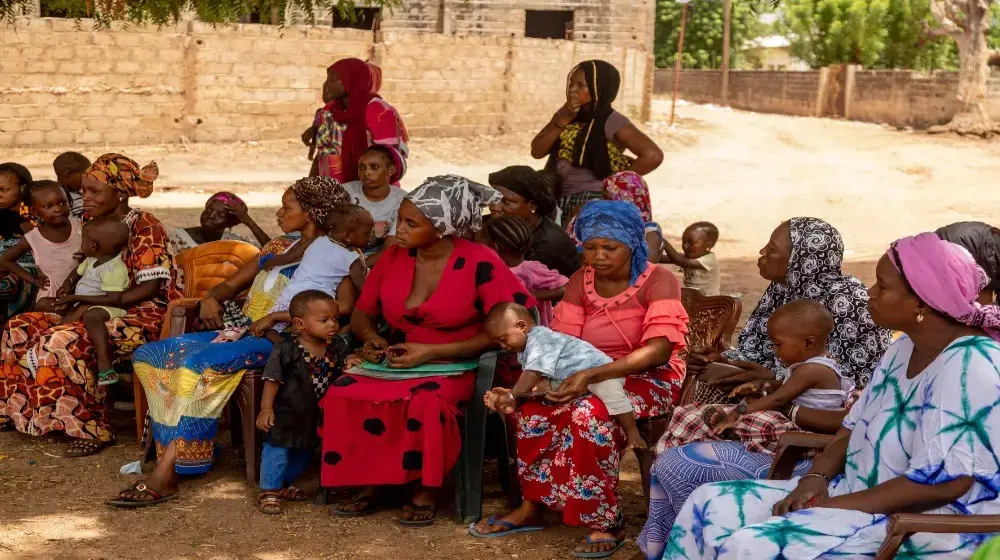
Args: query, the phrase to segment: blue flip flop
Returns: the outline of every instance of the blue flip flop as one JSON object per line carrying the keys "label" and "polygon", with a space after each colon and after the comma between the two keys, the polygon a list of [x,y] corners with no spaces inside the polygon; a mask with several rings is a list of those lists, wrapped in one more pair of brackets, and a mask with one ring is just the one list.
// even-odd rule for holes
{"label": "blue flip flop", "polygon": [[488,525],[498,525],[506,528],[506,530],[493,533],[481,533],[476,528],[476,524],[470,524],[468,533],[472,536],[478,538],[499,538],[516,533],[533,532],[542,530],[543,526],[517,525],[508,521],[498,520],[495,515],[488,518]]}
{"label": "blue flip flop", "polygon": [[589,534],[585,538],[586,543],[591,545],[595,544],[612,543],[616,544],[613,548],[607,551],[597,552],[572,552],[572,556],[579,558],[606,558],[613,555],[624,546],[626,540],[617,538],[607,539],[592,539]]}

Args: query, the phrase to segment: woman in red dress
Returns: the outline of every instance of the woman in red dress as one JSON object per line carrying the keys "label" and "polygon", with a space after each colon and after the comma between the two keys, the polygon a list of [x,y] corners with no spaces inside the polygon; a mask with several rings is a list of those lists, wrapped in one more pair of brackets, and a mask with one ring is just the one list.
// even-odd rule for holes
{"label": "woman in red dress", "polygon": [[[513,301],[533,307],[534,299],[492,250],[464,239],[482,227],[481,209],[501,198],[497,191],[456,176],[431,177],[402,201],[396,233],[398,244],[386,250],[367,279],[352,318],[351,331],[364,342],[363,357],[377,362],[384,353],[392,367],[408,368],[434,361],[474,360],[492,344],[482,327],[485,315],[496,303]],[[399,522],[405,525],[429,525],[435,517],[435,492],[457,459],[462,444],[456,416],[473,394],[474,371],[458,375],[427,377],[411,380],[389,380],[346,374],[334,382],[323,399],[323,445],[322,484],[326,487],[360,486],[367,487],[351,500],[334,507],[334,515],[355,516],[374,512],[377,486],[416,484],[411,503],[405,506]],[[376,331],[380,319],[387,322],[392,331],[387,340]]]}
{"label": "woman in red dress", "polygon": [[638,418],[666,414],[677,401],[686,370],[677,353],[684,348],[688,317],[680,301],[680,286],[672,272],[648,262],[643,218],[632,203],[616,201],[590,201],[577,216],[575,234],[583,243],[586,266],[571,277],[563,300],[556,308],[551,329],[585,339],[615,360],[612,364],[574,374],[546,397],[549,402],[527,402],[518,409],[517,452],[523,503],[512,512],[482,520],[469,530],[474,537],[497,537],[502,533],[536,530],[545,509],[560,511],[565,525],[588,527],[591,531],[573,553],[594,557],[608,557],[622,546],[621,530],[623,518],[617,494],[620,459],[626,450],[624,433],[597,397],[587,394],[587,385],[607,379],[626,377],[625,388]]}

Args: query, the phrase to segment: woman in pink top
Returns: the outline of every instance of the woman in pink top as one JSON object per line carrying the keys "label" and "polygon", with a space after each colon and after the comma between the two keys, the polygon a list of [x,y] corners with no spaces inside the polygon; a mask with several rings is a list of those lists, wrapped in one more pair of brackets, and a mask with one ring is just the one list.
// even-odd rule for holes
{"label": "woman in pink top", "polygon": [[648,262],[643,218],[631,202],[594,201],[583,207],[576,222],[576,236],[583,241],[586,266],[571,277],[563,300],[556,308],[551,329],[582,338],[610,356],[615,362],[595,369],[581,371],[565,380],[556,391],[548,394],[547,401],[530,401],[519,407],[517,452],[523,503],[510,513],[483,520],[470,530],[475,537],[536,527],[545,509],[561,511],[564,524],[591,528],[591,532],[575,552],[604,554],[622,547],[623,517],[617,494],[619,462],[625,450],[623,432],[597,397],[586,393],[589,383],[626,376],[625,387],[638,418],[666,414],[679,397],[686,369],[678,354],[685,346],[688,318],[680,300],[680,285],[672,272]]}

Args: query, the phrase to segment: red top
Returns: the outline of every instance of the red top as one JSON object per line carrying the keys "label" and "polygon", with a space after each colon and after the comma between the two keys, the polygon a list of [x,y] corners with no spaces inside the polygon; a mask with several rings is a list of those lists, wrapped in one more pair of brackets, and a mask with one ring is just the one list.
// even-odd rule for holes
{"label": "red top", "polygon": [[483,321],[487,312],[497,303],[513,301],[532,308],[537,302],[492,249],[455,237],[455,245],[436,289],[428,300],[415,308],[407,309],[404,303],[412,288],[414,275],[416,250],[409,250],[394,246],[386,249],[366,280],[356,308],[370,315],[381,315],[392,328],[403,332],[406,342],[438,344],[467,340],[483,332]]}

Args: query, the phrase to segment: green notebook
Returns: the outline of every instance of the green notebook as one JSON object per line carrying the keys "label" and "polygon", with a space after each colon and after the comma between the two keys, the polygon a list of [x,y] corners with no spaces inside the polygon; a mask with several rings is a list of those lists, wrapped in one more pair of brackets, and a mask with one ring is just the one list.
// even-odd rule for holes
{"label": "green notebook", "polygon": [[395,368],[387,365],[365,362],[360,366],[348,369],[347,373],[382,379],[394,379],[401,380],[427,377],[450,376],[460,375],[468,371],[476,369],[478,365],[477,361],[464,362],[425,364],[411,368]]}

